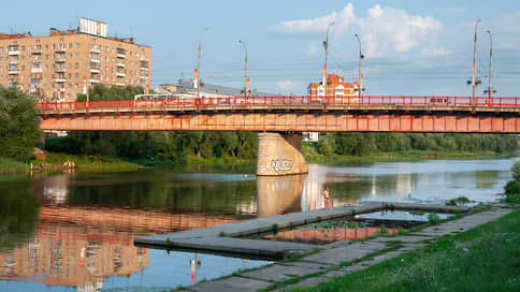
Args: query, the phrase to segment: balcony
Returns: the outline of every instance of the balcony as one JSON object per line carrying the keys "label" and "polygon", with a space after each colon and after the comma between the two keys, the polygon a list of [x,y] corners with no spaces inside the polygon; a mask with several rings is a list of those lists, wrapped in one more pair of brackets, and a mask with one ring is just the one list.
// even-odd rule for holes
{"label": "balcony", "polygon": [[19,70],[17,68],[15,69],[8,69],[8,74],[11,75],[15,75],[19,74]]}
{"label": "balcony", "polygon": [[31,68],[31,73],[43,73],[43,71],[42,67],[36,67]]}
{"label": "balcony", "polygon": [[19,60],[10,60],[9,63],[9,65],[17,65],[19,62]]}
{"label": "balcony", "polygon": [[62,63],[66,61],[67,60],[63,57],[60,57],[54,60],[56,61],[54,62],[58,63]]}
{"label": "balcony", "polygon": [[102,52],[100,50],[95,48],[91,48],[90,51],[92,53],[100,54]]}
{"label": "balcony", "polygon": [[100,59],[98,58],[91,57],[90,61],[94,63],[100,63]]}
{"label": "balcony", "polygon": [[126,75],[126,74],[121,72],[117,72],[116,75],[118,77],[125,77]]}
{"label": "balcony", "polygon": [[116,82],[116,86],[118,86],[123,87],[127,85],[123,82]]}
{"label": "balcony", "polygon": [[60,46],[56,48],[55,51],[57,53],[62,53],[66,52],[66,47],[64,46]]}
{"label": "balcony", "polygon": [[99,74],[100,73],[100,69],[98,68],[90,68],[90,72],[93,73]]}
{"label": "balcony", "polygon": [[64,67],[59,67],[55,69],[55,72],[60,73],[64,73],[66,72],[66,68]]}
{"label": "balcony", "polygon": [[39,86],[35,86],[31,85],[30,88],[30,93],[38,93],[40,91],[40,87]]}
{"label": "balcony", "polygon": [[118,59],[117,66],[118,67],[124,68],[126,65],[123,61],[119,60]]}
{"label": "balcony", "polygon": [[15,50],[9,50],[8,53],[9,56],[13,56],[21,54],[19,53],[21,52],[17,49]]}
{"label": "balcony", "polygon": [[126,59],[126,54],[120,53],[118,53],[117,56],[117,58],[124,59]]}
{"label": "balcony", "polygon": [[94,83],[99,84],[100,82],[100,80],[95,78],[91,78],[89,79],[90,83]]}
{"label": "balcony", "polygon": [[59,77],[55,79],[55,82],[58,83],[65,83],[66,81],[66,79],[62,77]]}
{"label": "balcony", "polygon": [[37,55],[42,54],[42,49],[35,49],[31,51],[31,54]]}

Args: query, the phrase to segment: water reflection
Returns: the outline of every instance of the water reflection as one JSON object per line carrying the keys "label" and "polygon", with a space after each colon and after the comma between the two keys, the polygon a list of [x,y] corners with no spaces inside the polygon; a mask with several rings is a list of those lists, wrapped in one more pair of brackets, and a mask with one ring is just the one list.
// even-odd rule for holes
{"label": "water reflection", "polygon": [[[133,246],[134,237],[199,228],[259,217],[271,216],[285,213],[312,210],[327,207],[322,191],[329,187],[333,205],[355,204],[361,201],[443,202],[462,195],[476,201],[494,201],[509,178],[514,159],[466,161],[431,161],[333,165],[309,164],[309,175],[274,177],[258,177],[248,174],[255,166],[243,166],[232,169],[208,169],[200,165],[193,169],[175,169],[171,171],[141,171],[118,173],[71,173],[28,178],[4,179],[0,182],[0,231],[0,281],[36,282],[48,285],[75,286],[78,290],[107,289],[107,282],[122,277],[131,281],[139,274],[154,280],[143,286],[150,287],[163,280],[171,288],[181,283],[185,285],[200,278],[219,277],[223,266],[250,267],[253,261],[234,260],[193,253],[172,253],[166,257],[154,251]],[[178,275],[174,282],[168,282],[173,275]],[[112,286],[118,288],[126,285],[119,283]],[[295,233],[286,237],[299,237]]]}

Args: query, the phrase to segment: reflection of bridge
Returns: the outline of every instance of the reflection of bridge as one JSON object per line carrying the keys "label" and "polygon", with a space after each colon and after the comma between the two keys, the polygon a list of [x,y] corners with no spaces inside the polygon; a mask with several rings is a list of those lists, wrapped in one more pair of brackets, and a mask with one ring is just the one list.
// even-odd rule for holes
{"label": "reflection of bridge", "polygon": [[[351,103],[349,98],[341,99],[324,98],[320,100],[310,100],[306,97],[269,97],[197,99],[107,101],[38,104],[42,119],[41,128],[45,130],[135,130],[158,131],[162,130],[195,131],[251,131],[264,132],[259,138],[259,155],[257,173],[261,175],[272,175],[306,173],[307,169],[300,151],[301,132],[344,132],[351,131],[374,132],[450,132],[473,133],[520,133],[520,98],[478,98],[474,101],[469,97],[379,97],[362,97],[359,102]],[[274,145],[273,149],[263,151],[264,145]],[[283,169],[274,169],[276,165],[284,165]],[[280,135],[279,132],[300,134]]]}

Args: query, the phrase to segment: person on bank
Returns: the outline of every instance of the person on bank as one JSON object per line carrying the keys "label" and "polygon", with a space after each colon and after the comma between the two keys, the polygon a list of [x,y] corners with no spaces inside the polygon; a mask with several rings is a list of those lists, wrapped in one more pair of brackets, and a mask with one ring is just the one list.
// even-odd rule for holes
{"label": "person on bank", "polygon": [[331,209],[333,206],[332,201],[330,197],[330,193],[329,188],[326,188],[322,193],[322,195],[324,199],[324,207],[327,209]]}

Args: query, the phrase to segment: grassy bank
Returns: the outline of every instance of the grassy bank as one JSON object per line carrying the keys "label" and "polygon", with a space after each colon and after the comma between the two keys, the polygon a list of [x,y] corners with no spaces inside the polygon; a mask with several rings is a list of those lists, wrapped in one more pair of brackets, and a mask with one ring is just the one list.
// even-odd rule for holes
{"label": "grassy bank", "polygon": [[[120,171],[129,170],[133,170],[144,167],[143,166],[135,163],[125,161],[115,158],[105,156],[93,155],[73,155],[50,152],[46,154],[45,167],[47,169],[59,170],[64,168],[64,164],[68,161],[74,162],[76,170],[116,170]],[[42,160],[31,160],[34,166],[39,166]]]}
{"label": "grassy bank", "polygon": [[375,265],[363,271],[355,272],[309,289],[296,288],[291,291],[520,291],[520,245],[520,208],[509,215],[466,232],[453,236],[445,237],[423,248],[411,251],[388,261]]}
{"label": "grassy bank", "polygon": [[11,159],[5,158],[0,157],[0,174],[6,174],[19,173],[26,172],[28,168],[27,167],[24,163],[16,161]]}
{"label": "grassy bank", "polygon": [[323,155],[318,153],[313,146],[307,145],[303,145],[302,151],[307,162],[320,162],[343,161],[365,162],[384,161],[412,161],[424,159],[457,159],[461,160],[466,159],[471,159],[496,158],[497,153],[486,151],[476,153],[468,152],[456,152],[434,151],[429,151],[411,150],[403,152],[374,152],[369,155],[358,156],[350,155]]}

